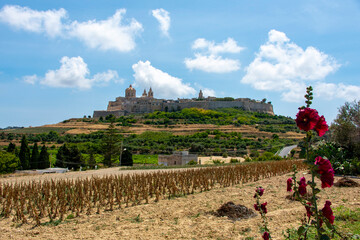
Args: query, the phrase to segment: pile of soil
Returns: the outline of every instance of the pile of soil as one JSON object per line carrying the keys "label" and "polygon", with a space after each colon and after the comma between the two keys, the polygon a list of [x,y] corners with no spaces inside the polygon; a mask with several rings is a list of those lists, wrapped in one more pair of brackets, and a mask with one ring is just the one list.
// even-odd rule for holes
{"label": "pile of soil", "polygon": [[252,210],[242,205],[237,205],[230,201],[222,205],[214,214],[216,216],[221,217],[226,216],[231,220],[236,221],[238,220],[251,218],[257,216],[257,214]]}
{"label": "pile of soil", "polygon": [[339,187],[359,187],[359,184],[353,180],[349,178],[345,177],[344,177],[340,179],[334,184],[334,186]]}

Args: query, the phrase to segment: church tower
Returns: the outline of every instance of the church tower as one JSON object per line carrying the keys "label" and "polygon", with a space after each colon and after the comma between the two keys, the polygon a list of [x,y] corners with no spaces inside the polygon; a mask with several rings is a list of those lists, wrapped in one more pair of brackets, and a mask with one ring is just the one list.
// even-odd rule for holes
{"label": "church tower", "polygon": [[147,94],[145,88],[144,91],[142,95],[142,97],[147,97]]}
{"label": "church tower", "polygon": [[199,93],[198,99],[204,99],[203,93],[201,89]]}
{"label": "church tower", "polygon": [[136,91],[132,86],[131,84],[129,87],[129,89],[128,87],[125,91],[125,97],[128,98],[136,98]]}
{"label": "church tower", "polygon": [[148,96],[149,98],[153,98],[153,92],[151,86],[148,92]]}

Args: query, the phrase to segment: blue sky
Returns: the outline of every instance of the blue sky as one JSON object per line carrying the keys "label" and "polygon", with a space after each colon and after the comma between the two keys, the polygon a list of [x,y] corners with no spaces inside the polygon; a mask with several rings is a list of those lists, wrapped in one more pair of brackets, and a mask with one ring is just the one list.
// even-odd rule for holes
{"label": "blue sky", "polygon": [[313,106],[330,122],[336,117],[339,107],[346,102],[360,99],[360,1],[299,1],[295,2],[283,1],[143,1],[15,1],[0,1],[0,127],[15,126],[35,126],[59,122],[68,118],[92,115],[94,110],[105,110],[109,101],[124,95],[124,91],[131,83],[136,87],[138,96],[151,86],[156,98],[187,98],[196,97],[200,89],[208,96],[261,99],[265,98],[273,103],[275,114],[295,117],[298,107],[302,105],[306,86],[313,85],[315,95]]}

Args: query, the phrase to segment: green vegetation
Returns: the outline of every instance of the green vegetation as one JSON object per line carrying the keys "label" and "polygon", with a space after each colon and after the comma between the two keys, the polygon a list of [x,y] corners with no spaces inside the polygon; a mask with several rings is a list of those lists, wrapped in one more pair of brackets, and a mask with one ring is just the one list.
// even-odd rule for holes
{"label": "green vegetation", "polygon": [[[343,206],[340,206],[334,209],[335,221],[334,226],[335,224],[336,231],[340,233],[343,238],[341,238],[335,234],[331,239],[339,240],[342,239],[360,239],[360,208],[353,210],[351,210]],[[288,229],[288,232],[284,235],[286,236],[291,240],[299,239],[296,229]],[[315,239],[315,230],[311,229],[308,233],[308,239]],[[331,236],[331,232],[325,232],[330,236]]]}
{"label": "green vegetation", "polygon": [[133,160],[134,164],[158,164],[158,155],[148,155],[136,154],[138,155],[133,155]]}
{"label": "green vegetation", "polygon": [[0,173],[9,173],[14,171],[19,168],[20,164],[20,160],[19,159],[16,155],[11,153],[5,152],[0,151]]}
{"label": "green vegetation", "polygon": [[286,132],[290,131],[299,132],[294,120],[288,117],[280,116],[273,116],[268,114],[246,111],[235,108],[226,108],[215,110],[207,110],[195,108],[188,108],[180,111],[172,112],[160,112],[158,111],[144,115],[145,124],[160,125],[172,125],[180,123],[191,124],[204,124],[227,125],[233,125],[237,126],[244,125],[252,125],[257,124],[262,126],[258,126],[259,130],[270,132]]}

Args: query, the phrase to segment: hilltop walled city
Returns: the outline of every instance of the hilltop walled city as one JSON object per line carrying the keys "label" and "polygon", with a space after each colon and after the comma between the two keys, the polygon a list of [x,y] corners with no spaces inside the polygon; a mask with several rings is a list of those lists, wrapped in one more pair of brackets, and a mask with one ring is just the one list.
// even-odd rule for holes
{"label": "hilltop walled city", "polygon": [[118,117],[131,114],[150,113],[156,111],[177,111],[186,108],[218,109],[219,108],[239,108],[244,110],[270,114],[274,116],[273,107],[270,102],[253,100],[248,98],[223,98],[209,97],[205,98],[201,89],[197,98],[170,100],[154,98],[154,93],[151,87],[147,93],[145,89],[141,97],[136,97],[136,89],[130,85],[125,91],[125,97],[117,97],[115,101],[109,101],[107,110],[94,111],[93,116],[95,118],[105,117],[111,114]]}

